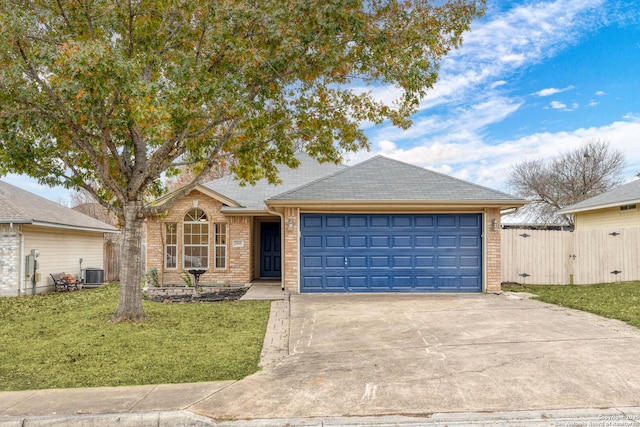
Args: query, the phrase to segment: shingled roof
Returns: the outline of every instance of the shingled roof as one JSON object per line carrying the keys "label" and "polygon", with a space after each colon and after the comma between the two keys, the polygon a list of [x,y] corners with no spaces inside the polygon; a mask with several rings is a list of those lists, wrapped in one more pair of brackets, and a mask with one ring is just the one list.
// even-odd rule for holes
{"label": "shingled roof", "polygon": [[266,210],[264,201],[277,194],[285,192],[323,177],[345,169],[345,165],[330,163],[320,163],[306,153],[297,153],[296,157],[300,162],[299,166],[293,169],[283,165],[278,165],[279,171],[278,175],[283,183],[276,185],[271,184],[265,179],[260,180],[254,185],[248,184],[242,187],[232,174],[213,181],[202,184],[203,187],[237,203],[241,207],[232,207],[226,206],[222,209],[227,212],[235,210]]}
{"label": "shingled roof", "polygon": [[558,212],[562,214],[580,212],[585,211],[613,207],[630,204],[640,203],[640,179],[626,184],[601,194],[590,198],[565,208]]}
{"label": "shingled roof", "polygon": [[89,231],[110,232],[118,232],[117,228],[113,226],[34,194],[4,182],[0,180],[0,223],[7,224],[29,224],[67,228]]}
{"label": "shingled roof", "polygon": [[408,202],[412,201],[450,203],[508,205],[524,205],[526,201],[502,192],[468,182],[426,169],[381,156],[377,156],[363,162],[317,180],[271,197],[268,202],[287,201],[308,201],[349,202],[353,201],[372,202]]}

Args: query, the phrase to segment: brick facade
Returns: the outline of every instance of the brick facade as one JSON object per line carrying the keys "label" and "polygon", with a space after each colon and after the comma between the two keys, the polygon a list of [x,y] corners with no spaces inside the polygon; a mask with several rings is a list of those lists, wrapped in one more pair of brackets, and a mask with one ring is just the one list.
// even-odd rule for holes
{"label": "brick facade", "polygon": [[[284,263],[283,284],[286,291],[293,292],[299,292],[299,236],[300,224],[299,226],[300,215],[299,208],[285,208],[283,212],[284,220],[284,243],[282,246]],[[293,230],[289,230],[288,224],[290,219],[293,219]]]}
{"label": "brick facade", "polygon": [[[254,237],[254,221],[252,216],[228,216],[220,212],[222,206],[221,202],[197,191],[193,192],[174,203],[165,214],[147,218],[147,247],[146,262],[147,268],[154,267],[158,268],[158,278],[160,286],[184,284],[181,274],[183,270],[183,243],[182,222],[185,214],[196,206],[207,215],[209,225],[209,244],[207,272],[201,276],[200,281],[204,284],[245,284],[251,282],[255,277],[253,257]],[[214,223],[227,223],[227,240],[226,244],[227,256],[226,269],[214,269]],[[164,261],[165,223],[177,223],[177,269],[166,269]]]}
{"label": "brick facade", "polygon": [[499,208],[487,208],[485,216],[485,233],[486,251],[485,255],[486,283],[485,292],[495,292],[501,290],[501,243],[500,239],[501,235],[501,217]]}

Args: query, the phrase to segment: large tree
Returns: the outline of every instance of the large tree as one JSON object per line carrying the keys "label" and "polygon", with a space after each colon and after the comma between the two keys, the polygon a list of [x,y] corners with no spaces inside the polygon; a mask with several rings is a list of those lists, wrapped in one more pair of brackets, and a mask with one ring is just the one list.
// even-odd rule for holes
{"label": "large tree", "polygon": [[572,151],[564,153],[546,162],[542,159],[525,161],[514,166],[508,182],[516,194],[531,201],[524,209],[533,219],[544,222],[553,223],[560,218],[573,227],[573,219],[571,215],[558,216],[557,212],[564,208],[612,189],[621,183],[625,160],[623,153],[617,150],[612,150],[606,141],[589,141],[582,146]]}
{"label": "large tree", "polygon": [[[162,192],[162,179],[184,165],[197,172],[193,180],[166,200],[167,205],[188,192],[227,156],[233,156],[232,172],[241,180],[251,182],[264,177],[277,182],[277,163],[295,167],[294,147],[301,147],[321,161],[339,161],[344,152],[367,148],[367,140],[359,126],[363,121],[379,123],[385,120],[404,128],[410,125],[409,118],[436,80],[439,60],[458,44],[473,19],[483,12],[484,0],[338,0],[334,1],[274,0],[3,0],[0,4],[0,173],[25,173],[46,184],[86,190],[121,217],[123,236],[120,301],[114,320],[142,320],[140,243],[144,217],[161,212],[165,207],[145,203]],[[373,88],[392,85],[397,98],[389,104],[375,97]]]}

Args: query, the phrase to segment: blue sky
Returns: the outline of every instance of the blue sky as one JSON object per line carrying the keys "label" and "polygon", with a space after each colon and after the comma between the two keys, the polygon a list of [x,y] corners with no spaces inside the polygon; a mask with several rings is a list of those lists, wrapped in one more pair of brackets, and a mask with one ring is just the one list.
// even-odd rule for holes
{"label": "blue sky", "polygon": [[[403,131],[386,124],[375,126],[365,125],[366,134],[370,138],[371,150],[348,155],[349,163],[353,164],[375,155],[380,154],[504,191],[510,191],[506,182],[513,165],[525,160],[550,158],[571,150],[590,140],[604,140],[626,155],[625,179],[632,179],[640,170],[640,0],[526,0],[510,1],[488,0],[488,9],[484,17],[473,24],[471,33],[466,34],[461,48],[449,54],[442,63],[438,82],[422,103],[410,129]],[[67,197],[64,191],[48,189],[25,177],[7,176],[1,179],[56,201]],[[393,88],[374,88],[379,99],[391,99],[394,95]]]}

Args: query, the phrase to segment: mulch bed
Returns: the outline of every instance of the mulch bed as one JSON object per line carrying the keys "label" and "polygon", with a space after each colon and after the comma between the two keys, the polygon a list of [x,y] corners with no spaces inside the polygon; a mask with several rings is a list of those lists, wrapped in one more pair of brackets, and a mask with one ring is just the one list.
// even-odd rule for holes
{"label": "mulch bed", "polygon": [[146,298],[146,300],[163,303],[206,303],[210,302],[233,301],[238,300],[247,292],[248,288],[233,288],[231,289],[221,289],[215,292],[207,293],[201,293],[199,297],[193,298],[190,296],[181,295],[167,296],[158,296],[150,298]]}

